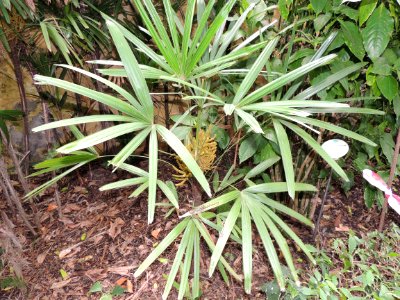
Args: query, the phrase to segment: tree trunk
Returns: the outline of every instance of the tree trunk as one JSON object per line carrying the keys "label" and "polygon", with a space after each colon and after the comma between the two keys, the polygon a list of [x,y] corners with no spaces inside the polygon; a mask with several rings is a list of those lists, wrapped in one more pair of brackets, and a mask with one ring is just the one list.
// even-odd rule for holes
{"label": "tree trunk", "polygon": [[30,145],[29,122],[29,115],[28,104],[26,96],[26,92],[24,86],[22,71],[20,59],[19,55],[20,51],[18,44],[14,43],[12,46],[12,52],[11,50],[10,55],[14,68],[14,72],[16,79],[17,84],[20,97],[22,112],[23,112],[24,134],[23,144],[25,155],[27,155],[23,163],[23,169],[26,175],[28,172],[30,157],[29,150],[30,152]]}

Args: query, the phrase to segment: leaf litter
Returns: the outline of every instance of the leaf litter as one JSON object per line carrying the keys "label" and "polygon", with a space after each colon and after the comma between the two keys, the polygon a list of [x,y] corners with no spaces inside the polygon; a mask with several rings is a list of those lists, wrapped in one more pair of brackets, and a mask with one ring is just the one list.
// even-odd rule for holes
{"label": "leaf litter", "polygon": [[[109,171],[99,166],[89,172],[80,176],[86,189],[70,188],[82,184],[74,178],[67,182],[61,194],[64,218],[58,218],[57,209],[48,210],[49,202],[41,204],[42,237],[36,241],[31,237],[23,241],[25,260],[29,263],[23,267],[24,279],[28,287],[24,295],[27,299],[98,299],[87,294],[94,282],[100,281],[104,289],[108,291],[117,285],[121,286],[128,291],[117,299],[159,299],[165,284],[164,277],[168,272],[175,256],[177,244],[173,244],[163,255],[163,260],[153,264],[143,276],[135,279],[133,273],[137,267],[176,223],[174,218],[164,219],[168,208],[158,208],[156,221],[152,225],[147,224],[146,194],[136,199],[129,199],[130,189],[124,189],[103,194],[97,189],[106,182],[105,178],[110,180]],[[347,198],[337,185],[327,199],[327,209],[321,222],[321,236],[316,242],[319,247],[327,246],[333,238],[348,236],[346,231],[365,232],[374,230],[379,222],[379,212],[364,208],[362,186],[358,178],[358,182]],[[205,246],[201,259],[202,294],[204,299],[232,299],[265,299],[265,294],[259,289],[264,283],[274,278],[262,248],[261,239],[254,235],[254,285],[252,296],[245,295],[240,284],[232,280],[227,288],[219,274],[209,279],[207,275],[209,256]],[[233,242],[226,247],[225,257],[237,272],[241,274],[241,251]],[[312,232],[296,223],[287,220],[296,233],[308,243],[313,243]],[[293,249],[294,255],[299,257],[298,268],[306,268],[305,259]],[[190,187],[182,187],[179,191],[184,200],[192,191]],[[21,293],[15,289],[5,292],[10,299],[18,299],[11,293]],[[399,224],[400,220],[393,214],[389,214],[387,222],[394,221]],[[63,280],[59,270],[64,271],[68,276]],[[22,224],[17,224],[17,232],[24,230]],[[173,292],[170,299],[177,297]],[[87,235],[81,239],[83,233]]]}

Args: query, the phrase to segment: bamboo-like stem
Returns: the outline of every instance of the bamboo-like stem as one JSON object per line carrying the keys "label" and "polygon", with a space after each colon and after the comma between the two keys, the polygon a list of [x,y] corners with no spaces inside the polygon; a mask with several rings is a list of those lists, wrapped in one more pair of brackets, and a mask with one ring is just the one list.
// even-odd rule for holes
{"label": "bamboo-like stem", "polygon": [[8,190],[11,197],[10,198],[16,207],[21,217],[25,224],[31,232],[32,234],[37,235],[36,231],[31,224],[26,213],[16,192],[11,182],[11,180],[8,174],[6,165],[2,157],[0,157],[0,174]]}
{"label": "bamboo-like stem", "polygon": [[1,176],[0,177],[0,186],[6,199],[7,203],[11,210],[13,214],[16,214],[15,206],[12,201],[11,199],[11,195],[10,195],[6,186]]}
{"label": "bamboo-like stem", "polygon": [[[61,202],[59,195],[58,189],[58,185],[56,182],[54,185],[55,191],[54,193],[57,206],[58,214],[59,214],[59,218],[63,218]],[[49,115],[47,103],[42,99],[41,103],[42,105],[43,119],[45,124],[49,124]],[[50,131],[46,131],[45,135],[46,137],[47,147],[48,153],[51,149],[50,145],[51,143],[51,133]],[[56,175],[55,171],[52,171],[52,177],[53,179]]]}
{"label": "bamboo-like stem", "polygon": [[10,55],[14,68],[14,72],[16,79],[17,84],[20,97],[22,111],[23,115],[24,137],[23,142],[24,150],[25,154],[28,154],[25,161],[23,163],[23,167],[25,174],[28,174],[29,163],[30,157],[29,153],[30,149],[30,142],[29,123],[29,119],[28,102],[26,97],[26,93],[24,85],[21,64],[19,54],[18,44],[14,43],[12,51],[11,50]]}
{"label": "bamboo-like stem", "polygon": [[[0,135],[3,141],[3,143],[7,145],[8,151],[9,154],[13,162],[18,178],[19,181],[23,189],[25,194],[28,194],[30,191],[27,180],[26,179],[24,175],[19,161],[17,157],[13,146],[11,140],[8,141],[6,136],[2,130],[0,128]],[[40,228],[39,211],[36,205],[32,199],[30,199],[30,202],[32,210],[34,214],[34,218],[35,224],[38,228]]]}
{"label": "bamboo-like stem", "polygon": [[242,131],[240,128],[237,139],[238,140],[238,144],[237,142],[235,146],[234,158],[233,162],[233,166],[236,166],[237,164],[237,159],[238,155],[239,147]]}
{"label": "bamboo-like stem", "polygon": [[318,217],[316,222],[315,225],[313,236],[314,240],[319,231],[321,218],[322,218],[324,207],[326,201],[330,186],[333,170],[331,167],[330,172],[326,186],[325,192],[322,200],[320,209]]}
{"label": "bamboo-like stem", "polygon": [[[398,130],[395,148],[393,158],[391,163],[391,167],[390,172],[388,183],[387,183],[390,189],[391,187],[393,182],[394,176],[396,170],[400,147],[400,127]],[[382,210],[380,217],[380,221],[378,229],[379,232],[382,232],[384,225],[385,219],[387,212],[388,200],[385,196],[384,200]]]}
{"label": "bamboo-like stem", "polygon": [[13,162],[15,170],[17,174],[19,181],[20,182],[25,194],[29,193],[30,191],[28,186],[28,182],[26,180],[22,170],[20,166],[20,163],[17,157],[13,146],[10,140],[7,140],[7,138],[3,131],[0,128],[0,135],[2,139],[4,144],[8,147],[8,152]]}

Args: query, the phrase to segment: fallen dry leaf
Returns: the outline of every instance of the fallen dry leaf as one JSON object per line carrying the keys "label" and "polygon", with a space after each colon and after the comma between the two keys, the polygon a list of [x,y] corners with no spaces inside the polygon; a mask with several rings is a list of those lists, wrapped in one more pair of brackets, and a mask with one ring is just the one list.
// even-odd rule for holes
{"label": "fallen dry leaf", "polygon": [[[105,216],[112,217],[116,216],[119,212],[120,214],[120,210],[119,209],[115,207],[112,207],[108,209],[104,214]],[[121,218],[116,218],[119,219]]]}
{"label": "fallen dry leaf", "polygon": [[65,205],[63,209],[63,213],[69,213],[73,211],[80,211],[82,208],[78,205],[74,203],[69,203]]}
{"label": "fallen dry leaf", "polygon": [[67,285],[68,285],[68,284],[71,280],[72,279],[68,279],[60,282],[56,282],[52,284],[50,288],[53,289],[59,289]]}
{"label": "fallen dry leaf", "polygon": [[73,221],[65,217],[61,217],[63,218],[59,218],[59,222],[60,220],[63,224],[64,222],[64,225],[69,225],[74,224]]}
{"label": "fallen dry leaf", "polygon": [[47,208],[47,211],[50,212],[56,210],[58,206],[57,205],[56,203],[50,203]]}
{"label": "fallen dry leaf", "polygon": [[103,279],[107,277],[107,274],[104,269],[90,269],[92,270],[88,270],[84,273],[85,275],[86,276],[93,281],[97,281]]}
{"label": "fallen dry leaf", "polygon": [[75,186],[73,190],[74,193],[87,194],[88,194],[88,190],[84,187],[80,186]]}
{"label": "fallen dry leaf", "polygon": [[47,252],[43,253],[42,253],[37,256],[37,261],[39,265],[43,263],[47,255]]}
{"label": "fallen dry leaf", "polygon": [[59,256],[60,259],[64,258],[66,256],[73,251],[72,250],[71,248],[67,248],[62,250],[61,250],[58,256]]}
{"label": "fallen dry leaf", "polygon": [[133,285],[132,283],[128,278],[127,283],[127,287],[126,289],[128,293],[133,293]]}
{"label": "fallen dry leaf", "polygon": [[124,276],[130,275],[130,270],[131,270],[137,267],[136,265],[130,265],[132,266],[128,266],[112,267],[108,268],[107,271],[108,272]]}
{"label": "fallen dry leaf", "polygon": [[154,238],[158,239],[159,233],[161,232],[161,228],[160,228],[153,230],[151,233],[151,234]]}
{"label": "fallen dry leaf", "polygon": [[86,256],[82,258],[79,259],[78,262],[81,263],[88,261],[93,259],[93,256],[91,255],[87,255],[89,256]]}
{"label": "fallen dry leaf", "polygon": [[96,245],[103,239],[103,235],[99,235],[101,236],[98,236],[93,239],[93,243]]}
{"label": "fallen dry leaf", "polygon": [[335,231],[340,232],[347,232],[351,229],[347,226],[345,226],[341,224],[340,223],[338,227],[335,227]]}
{"label": "fallen dry leaf", "polygon": [[112,222],[108,231],[109,236],[113,239],[114,239],[121,233],[122,227],[125,223],[122,219],[118,217],[114,222]]}
{"label": "fallen dry leaf", "polygon": [[116,281],[115,284],[115,285],[119,285],[122,286],[125,282],[126,280],[127,282],[127,278],[126,277],[122,277]]}

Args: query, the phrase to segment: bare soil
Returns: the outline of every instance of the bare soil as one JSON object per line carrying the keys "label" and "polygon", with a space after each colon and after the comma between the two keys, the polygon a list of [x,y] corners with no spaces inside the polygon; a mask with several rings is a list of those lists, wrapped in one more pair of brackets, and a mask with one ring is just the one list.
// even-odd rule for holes
{"label": "bare soil", "polygon": [[[178,244],[174,244],[163,253],[161,261],[157,261],[139,278],[133,278],[134,271],[153,249],[175,225],[177,218],[165,217],[170,208],[166,207],[157,207],[155,223],[147,225],[146,193],[137,198],[127,198],[133,190],[125,189],[108,192],[99,192],[98,187],[128,175],[121,173],[114,174],[101,165],[95,165],[68,178],[59,187],[62,204],[62,217],[59,216],[54,197],[54,189],[50,189],[36,201],[41,214],[40,219],[40,238],[33,237],[18,219],[11,219],[16,225],[15,231],[24,247],[24,258],[28,263],[24,270],[25,290],[14,289],[0,291],[0,299],[100,299],[100,294],[87,295],[93,282],[100,281],[105,291],[109,291],[118,284],[129,290],[117,299],[161,299],[166,277],[175,255]],[[357,178],[355,187],[348,193],[348,197],[334,184],[326,204],[321,225],[321,234],[317,240],[313,240],[311,230],[291,220],[287,220],[295,232],[306,242],[321,247],[328,247],[333,238],[348,236],[349,229],[361,234],[377,229],[379,221],[379,211],[374,209],[366,210],[363,198],[361,178]],[[274,279],[259,237],[255,235],[254,270],[254,282],[252,295],[244,295],[242,283],[231,280],[228,287],[217,273],[210,279],[207,274],[210,254],[205,247],[201,263],[201,281],[202,299],[266,299],[260,288],[264,283]],[[224,255],[237,271],[241,275],[241,249],[234,243],[230,243]],[[197,190],[189,185],[179,189],[180,197],[183,201],[182,209],[189,206],[190,199]],[[301,254],[294,251],[299,268],[307,268],[307,261]],[[400,223],[399,216],[390,211],[387,220],[387,226],[392,222]],[[5,202],[0,193],[0,209],[6,210]],[[68,278],[62,278],[59,270],[63,270],[68,274]],[[167,202],[160,193],[158,202]],[[171,172],[167,166],[163,166],[163,173]],[[170,299],[176,299],[176,291],[172,291]]]}

